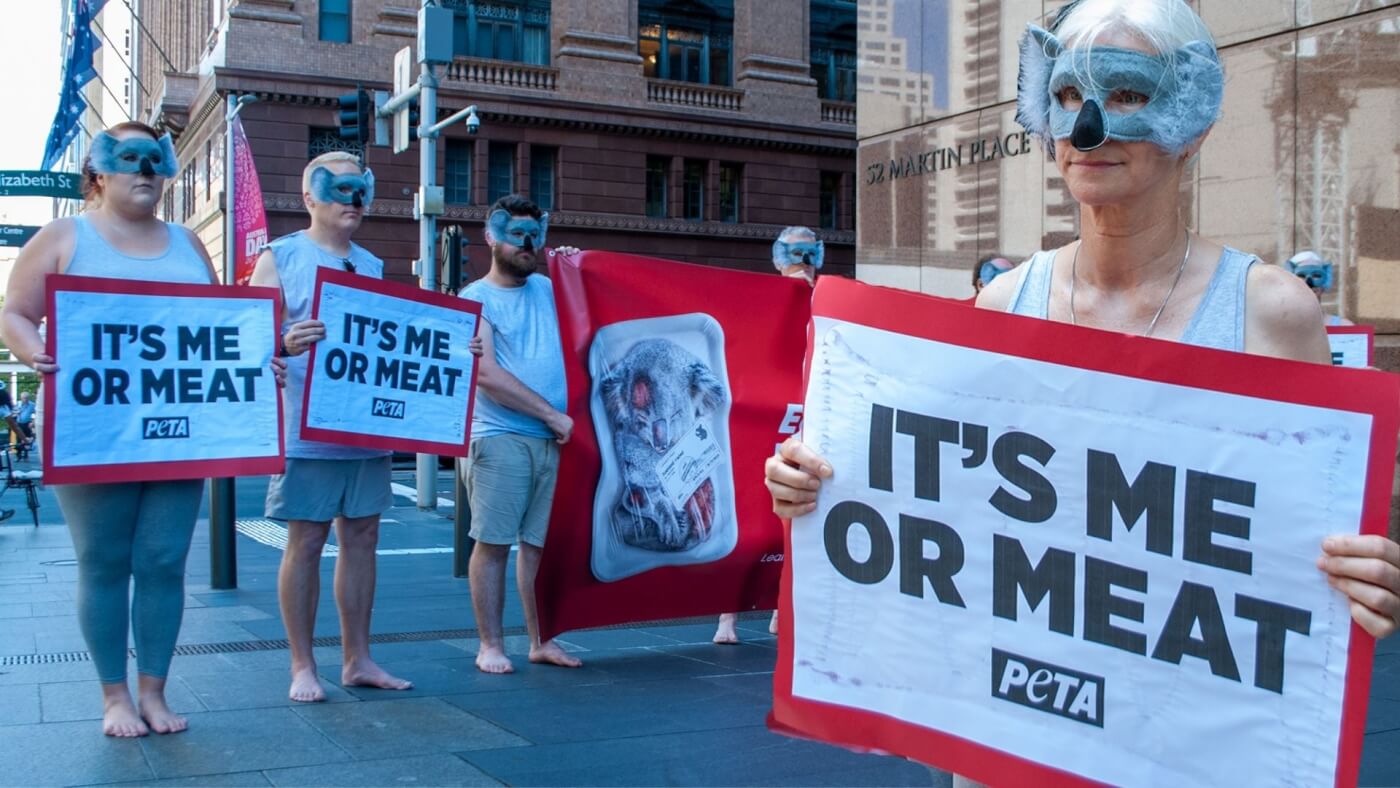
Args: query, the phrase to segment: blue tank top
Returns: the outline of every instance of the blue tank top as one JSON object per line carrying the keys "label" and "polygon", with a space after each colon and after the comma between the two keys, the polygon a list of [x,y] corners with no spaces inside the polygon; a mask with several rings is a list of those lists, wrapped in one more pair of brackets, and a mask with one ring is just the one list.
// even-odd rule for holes
{"label": "blue tank top", "polygon": [[[496,363],[558,410],[563,412],[567,406],[567,393],[562,346],[552,287],[549,278],[532,273],[521,287],[501,288],[479,278],[461,292],[461,297],[482,302],[482,318],[491,324]],[[541,438],[551,438],[555,435],[541,420],[498,403],[478,387],[473,411],[472,440],[506,433]]]}
{"label": "blue tank top", "polygon": [[105,278],[140,280],[182,284],[211,284],[209,268],[184,231],[180,227],[165,223],[168,236],[168,243],[164,252],[157,257],[139,257],[125,254],[114,247],[101,235],[86,216],[80,214],[73,219],[76,230],[74,252],[64,273],[71,275]]}
{"label": "blue tank top", "polygon": [[[1244,351],[1245,306],[1246,282],[1249,268],[1258,261],[1257,257],[1226,247],[1222,253],[1210,282],[1180,341],[1186,344],[1240,352]],[[1020,267],[1021,277],[1006,312],[1047,319],[1055,251],[1039,251]]]}
{"label": "blue tank top", "polygon": [[[282,290],[286,314],[282,330],[284,334],[290,325],[311,318],[316,272],[321,266],[345,271],[344,260],[324,250],[300,231],[272,242],[266,247],[273,255]],[[311,353],[307,352],[287,359],[287,382],[284,391],[284,416],[285,456],[289,458],[344,460],[388,456],[387,451],[304,440],[299,436],[308,361]],[[383,261],[353,242],[348,257],[357,274],[383,279]]]}

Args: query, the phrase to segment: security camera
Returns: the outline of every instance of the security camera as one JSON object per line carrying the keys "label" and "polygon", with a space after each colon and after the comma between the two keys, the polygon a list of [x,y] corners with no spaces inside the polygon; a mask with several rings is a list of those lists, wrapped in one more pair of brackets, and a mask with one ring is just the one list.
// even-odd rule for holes
{"label": "security camera", "polygon": [[468,115],[465,123],[468,134],[475,135],[479,130],[481,123],[479,116],[474,111]]}

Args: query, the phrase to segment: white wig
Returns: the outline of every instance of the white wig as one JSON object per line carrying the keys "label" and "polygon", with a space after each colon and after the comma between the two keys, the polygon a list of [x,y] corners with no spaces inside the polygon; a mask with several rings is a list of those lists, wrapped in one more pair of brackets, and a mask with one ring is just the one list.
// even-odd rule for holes
{"label": "white wig", "polygon": [[1159,55],[1172,52],[1194,41],[1203,41],[1215,47],[1214,38],[1197,13],[1183,0],[1075,0],[1063,8],[1052,22],[1055,35],[1067,48],[1083,44],[1090,46],[1102,35],[1112,32],[1122,32],[1139,38]]}

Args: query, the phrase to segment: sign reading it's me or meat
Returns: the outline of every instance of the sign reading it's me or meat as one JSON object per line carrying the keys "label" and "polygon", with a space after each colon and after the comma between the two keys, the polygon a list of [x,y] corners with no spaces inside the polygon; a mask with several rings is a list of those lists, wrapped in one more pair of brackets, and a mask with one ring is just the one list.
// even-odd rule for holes
{"label": "sign reading it's me or meat", "polygon": [[827,278],[815,290],[803,438],[835,468],[812,513],[791,523],[775,701],[773,727],[852,746],[895,752],[989,783],[1354,784],[1357,777],[1374,640],[1351,622],[1348,601],[1315,566],[1325,536],[1336,533],[1385,533],[1400,412],[1400,386],[1394,376],[1202,349],[963,307],[922,296]]}

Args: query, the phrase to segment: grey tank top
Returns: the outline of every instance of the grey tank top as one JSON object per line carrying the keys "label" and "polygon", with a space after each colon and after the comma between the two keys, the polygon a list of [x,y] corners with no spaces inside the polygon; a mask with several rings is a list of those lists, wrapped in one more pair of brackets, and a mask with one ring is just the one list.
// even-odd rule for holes
{"label": "grey tank top", "polygon": [[[1257,257],[1226,247],[1222,253],[1210,282],[1180,341],[1191,345],[1242,352],[1244,347],[1246,279],[1251,266],[1259,261]],[[1052,279],[1054,250],[1038,252],[1023,266],[1021,278],[1006,311],[1023,316],[1047,318]]]}
{"label": "grey tank top", "polygon": [[64,273],[72,275],[105,278],[142,280],[172,283],[211,284],[209,269],[187,235],[178,226],[166,225],[169,240],[165,251],[157,257],[138,257],[125,254],[113,247],[97,230],[86,216],[79,214],[74,220],[76,231],[75,245],[72,257]]}
{"label": "grey tank top", "polygon": [[[289,325],[311,318],[316,272],[321,266],[345,271],[343,259],[323,250],[301,231],[272,241],[266,248],[273,254],[285,304],[286,320],[281,328],[284,335]],[[310,356],[308,352],[287,359],[287,382],[284,391],[284,422],[285,456],[289,458],[333,460],[364,459],[387,456],[387,451],[304,440],[299,436],[308,361]],[[383,276],[383,262],[365,249],[352,243],[348,259],[358,274],[379,279]]]}

